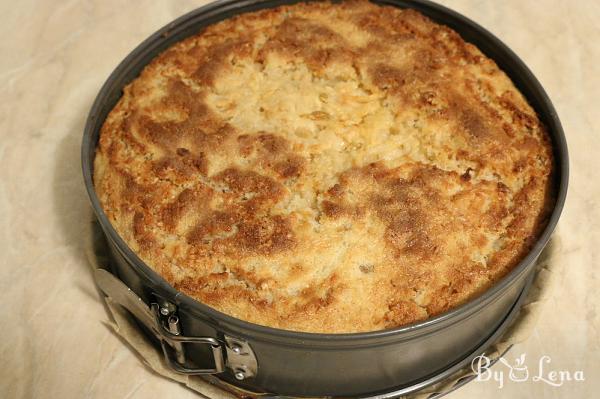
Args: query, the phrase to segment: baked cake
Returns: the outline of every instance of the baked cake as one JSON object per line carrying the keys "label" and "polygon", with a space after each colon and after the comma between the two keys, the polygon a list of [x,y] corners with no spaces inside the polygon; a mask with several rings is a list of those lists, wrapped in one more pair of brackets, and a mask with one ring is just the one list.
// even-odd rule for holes
{"label": "baked cake", "polygon": [[118,233],[147,264],[180,291],[226,314],[254,323],[296,331],[342,333],[387,329],[426,319],[457,306],[480,294],[519,263],[538,237],[554,204],[553,159],[550,139],[532,108],[498,66],[449,28],[433,22],[414,10],[380,6],[362,0],[339,3],[311,2],[248,13],[219,22],[167,49],[153,60],[127,88],[103,125],[95,160],[94,183],[103,208]]}

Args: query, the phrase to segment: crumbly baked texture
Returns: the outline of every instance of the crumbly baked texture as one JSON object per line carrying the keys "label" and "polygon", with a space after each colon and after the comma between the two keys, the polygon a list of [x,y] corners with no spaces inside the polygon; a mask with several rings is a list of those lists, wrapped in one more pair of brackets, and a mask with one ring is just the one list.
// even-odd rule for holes
{"label": "crumbly baked texture", "polygon": [[142,259],[180,291],[229,315],[259,324],[297,331],[341,333],[390,328],[429,318],[475,297],[514,267],[532,247],[553,205],[553,158],[549,137],[532,108],[496,64],[450,29],[433,22],[416,11],[378,6],[362,0],[337,3],[307,3],[255,12],[228,19],[172,46],[152,61],[129,86],[104,123],[95,160],[94,181],[102,206],[117,231]]}

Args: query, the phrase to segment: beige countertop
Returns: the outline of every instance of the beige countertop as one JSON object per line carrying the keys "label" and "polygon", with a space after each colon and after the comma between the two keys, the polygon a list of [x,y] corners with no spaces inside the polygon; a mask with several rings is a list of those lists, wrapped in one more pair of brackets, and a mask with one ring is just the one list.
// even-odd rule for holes
{"label": "beige countertop", "polygon": [[[62,1],[4,1],[0,1],[0,290],[0,398],[95,398],[198,397],[191,390],[153,374],[106,325],[107,315],[94,286],[85,257],[85,238],[91,213],[81,177],[79,151],[85,117],[101,85],[122,58],[152,32],[183,13],[205,3],[201,1]],[[594,118],[600,114],[600,1],[509,1],[445,0],[445,4],[477,21],[507,43],[531,68],[552,98],[566,131],[571,159],[571,179],[567,203],[559,227],[563,240],[564,266],[560,281],[531,338],[511,350],[506,359],[511,362],[523,352],[531,375],[527,382],[510,381],[506,367],[502,389],[497,381],[473,382],[448,397],[457,399],[473,397],[550,398],[589,398],[600,389],[600,256],[597,251],[600,244],[600,123]],[[551,357],[551,363],[544,363],[544,376],[551,370],[582,371],[586,381],[566,381],[560,388],[531,378],[539,373],[539,363],[543,355]]]}

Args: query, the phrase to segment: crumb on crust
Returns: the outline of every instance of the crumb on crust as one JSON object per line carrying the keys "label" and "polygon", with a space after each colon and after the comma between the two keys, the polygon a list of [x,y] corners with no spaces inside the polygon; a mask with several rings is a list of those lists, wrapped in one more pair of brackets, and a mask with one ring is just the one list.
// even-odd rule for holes
{"label": "crumb on crust", "polygon": [[127,88],[103,125],[95,160],[94,181],[102,206],[117,231],[140,257],[177,289],[221,311],[247,321],[290,330],[334,333],[368,331],[395,327],[425,319],[451,309],[481,293],[510,270],[524,257],[541,231],[554,204],[553,163],[550,139],[532,108],[496,64],[452,30],[435,23],[413,10],[392,8],[360,0],[337,3],[310,2],[249,13],[222,21],[160,53]]}

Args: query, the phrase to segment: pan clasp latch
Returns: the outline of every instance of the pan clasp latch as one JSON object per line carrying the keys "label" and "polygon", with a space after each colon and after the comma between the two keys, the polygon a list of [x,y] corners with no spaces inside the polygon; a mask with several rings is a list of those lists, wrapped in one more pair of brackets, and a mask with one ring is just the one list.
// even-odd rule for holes
{"label": "pan clasp latch", "polygon": [[[202,337],[186,336],[182,335],[180,321],[177,315],[175,306],[169,303],[168,306],[152,303],[150,307],[152,313],[155,319],[155,324],[160,334],[155,334],[160,341],[164,357],[171,368],[178,373],[195,375],[208,374],[216,374],[225,371],[225,364],[221,342],[215,338],[211,337]],[[187,363],[184,348],[184,344],[208,345],[212,353],[214,367],[210,368],[192,368],[186,365]],[[173,309],[167,313],[164,309]]]}
{"label": "pan clasp latch", "polygon": [[[186,336],[182,334],[181,322],[177,313],[176,305],[162,300],[149,306],[136,294],[120,280],[104,269],[97,269],[95,273],[96,281],[101,290],[114,301],[126,309],[149,330],[160,342],[166,362],[174,371],[182,374],[197,375],[217,374],[230,370],[236,379],[243,380],[255,376],[258,370],[256,358],[249,344],[243,340],[225,335],[220,339],[210,337]],[[190,367],[186,358],[185,346],[191,344],[209,346],[213,360],[213,366],[209,368],[202,368]]]}
{"label": "pan clasp latch", "polygon": [[238,380],[243,380],[255,376],[257,372],[257,362],[253,352],[250,346],[246,341],[236,338],[224,335],[226,346],[227,363],[234,373],[234,377]]}

